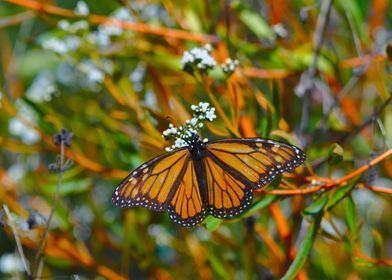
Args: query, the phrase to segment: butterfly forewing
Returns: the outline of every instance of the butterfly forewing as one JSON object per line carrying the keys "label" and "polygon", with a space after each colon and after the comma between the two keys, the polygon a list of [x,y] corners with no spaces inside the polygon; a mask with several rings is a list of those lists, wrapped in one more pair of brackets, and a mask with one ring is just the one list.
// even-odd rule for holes
{"label": "butterfly forewing", "polygon": [[174,194],[181,181],[189,160],[190,156],[188,149],[181,149],[155,158],[135,169],[129,176],[122,181],[116,189],[113,195],[112,200],[115,205],[121,207],[128,207],[141,206],[158,211],[163,211],[167,206]]}
{"label": "butterfly forewing", "polygon": [[219,218],[229,218],[237,216],[244,211],[247,206],[252,202],[253,196],[252,187],[248,185],[234,174],[229,172],[229,171],[219,164],[211,157],[207,156],[205,159],[205,175],[207,187],[207,196],[206,201],[210,214]]}
{"label": "butterfly forewing", "polygon": [[193,161],[189,160],[187,164],[185,172],[179,185],[168,207],[169,215],[172,220],[176,223],[185,226],[191,227],[199,223],[204,219],[206,214],[198,183]]}
{"label": "butterfly forewing", "polygon": [[305,154],[301,150],[294,146],[276,141],[266,139],[254,138],[248,139],[235,139],[223,140],[212,142],[207,145],[207,149],[214,159],[218,162],[231,174],[236,174],[245,182],[250,182],[254,189],[260,188],[267,184],[278,175],[286,171],[290,171],[304,162],[305,158]]}

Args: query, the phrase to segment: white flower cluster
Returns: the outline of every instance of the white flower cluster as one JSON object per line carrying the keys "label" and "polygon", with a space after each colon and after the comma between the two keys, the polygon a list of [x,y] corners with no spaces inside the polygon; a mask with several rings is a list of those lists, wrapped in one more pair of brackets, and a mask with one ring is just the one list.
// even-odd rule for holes
{"label": "white flower cluster", "polygon": [[[171,147],[167,147],[165,151],[171,151],[174,149],[185,147],[189,145],[192,138],[204,125],[203,121],[208,121],[212,122],[216,118],[215,111],[215,107],[210,107],[209,103],[201,102],[197,105],[192,105],[191,108],[193,112],[193,117],[191,120],[187,120],[185,126],[174,127],[174,124],[169,124],[169,128],[163,131],[162,135],[166,140],[173,139],[175,140],[173,145]],[[203,142],[207,142],[209,140],[204,138]]]}
{"label": "white flower cluster", "polygon": [[215,108],[213,107],[210,108],[209,105],[210,107],[209,103],[205,102],[200,102],[199,105],[192,105],[191,108],[194,112],[192,121],[193,119],[202,120],[206,119],[209,121],[213,121],[216,117],[215,112]]}
{"label": "white flower cluster", "polygon": [[77,65],[78,70],[87,78],[84,81],[84,86],[94,91],[98,91],[100,89],[100,85],[104,80],[105,74],[112,75],[114,70],[114,65],[112,61],[107,59],[101,59],[95,62],[95,61],[88,59],[86,59]]}
{"label": "white flower cluster", "polygon": [[221,64],[222,69],[224,73],[229,74],[229,75],[233,73],[238,66],[239,65],[239,61],[236,59],[227,58],[224,64]]}
{"label": "white flower cluster", "polygon": [[58,90],[55,79],[55,76],[53,72],[49,70],[44,70],[39,73],[34,79],[30,86],[26,91],[26,96],[31,100],[37,103],[39,103],[51,100]]}
{"label": "white flower cluster", "polygon": [[[123,35],[125,31],[121,26],[117,25],[118,21],[130,22],[134,22],[134,18],[126,7],[121,7],[111,14],[108,21],[104,24],[99,25],[97,31],[94,31],[88,34],[88,41],[93,44],[97,44],[100,47],[106,47],[110,46],[111,41],[113,37],[119,36]],[[132,32],[127,32],[130,33]]]}
{"label": "white flower cluster", "polygon": [[208,44],[201,48],[194,48],[189,51],[185,51],[184,53],[181,61],[182,65],[182,69],[187,72],[192,73],[196,69],[200,71],[207,71],[211,69],[213,69],[216,64],[216,63],[215,59],[211,56],[212,47]]}
{"label": "white flower cluster", "polygon": [[35,124],[37,123],[38,119],[36,112],[30,108],[28,104],[21,100],[18,100],[14,103],[17,110],[17,116],[11,119],[9,123],[8,131],[13,135],[19,137],[23,143],[28,144],[33,144],[37,143],[40,139],[40,135],[31,127],[26,125],[26,123],[21,121],[22,118],[29,121],[30,123]]}
{"label": "white flower cluster", "polygon": [[52,38],[46,40],[42,43],[42,47],[47,50],[49,50],[61,55],[63,55],[71,51],[78,49],[81,43],[81,41],[79,37],[75,36],[68,36],[62,39],[54,38]]}
{"label": "white flower cluster", "polygon": [[71,23],[67,20],[63,19],[57,23],[57,26],[58,28],[73,34],[77,33],[81,31],[84,31],[89,29],[89,25],[88,21],[84,20],[81,20]]}
{"label": "white flower cluster", "polygon": [[89,29],[89,24],[86,20],[82,20],[71,23],[66,20],[61,20],[57,23],[57,27],[62,30],[67,32],[68,34],[64,35],[64,33],[62,37],[54,37],[47,39],[42,42],[42,46],[44,49],[52,51],[60,55],[63,55],[76,50],[80,48],[83,40],[79,35]]}

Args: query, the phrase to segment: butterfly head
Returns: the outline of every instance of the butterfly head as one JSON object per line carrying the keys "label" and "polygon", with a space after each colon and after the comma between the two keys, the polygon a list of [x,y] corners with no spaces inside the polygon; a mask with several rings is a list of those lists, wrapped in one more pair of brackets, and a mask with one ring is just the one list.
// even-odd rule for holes
{"label": "butterfly head", "polygon": [[204,149],[207,141],[202,141],[200,137],[197,133],[193,132],[187,140],[188,144],[188,148],[195,159],[202,159],[203,157]]}

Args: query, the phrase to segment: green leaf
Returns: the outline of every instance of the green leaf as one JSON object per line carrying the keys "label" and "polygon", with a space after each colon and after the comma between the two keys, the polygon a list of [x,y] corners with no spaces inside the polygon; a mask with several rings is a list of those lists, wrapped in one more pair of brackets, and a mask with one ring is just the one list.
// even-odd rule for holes
{"label": "green leaf", "polygon": [[[72,179],[72,181],[62,183],[59,189],[61,195],[77,194],[86,191],[93,183],[92,179],[90,178],[87,178],[79,180]],[[49,194],[54,194],[56,189],[56,184],[52,184],[44,187],[45,191]]]}
{"label": "green leaf", "polygon": [[349,194],[356,183],[358,181],[359,177],[357,177],[357,178],[350,182],[346,185],[338,188],[334,190],[334,192],[332,196],[328,201],[326,208],[328,210],[332,209],[334,206],[348,194]]}
{"label": "green leaf", "polygon": [[38,50],[30,50],[22,54],[20,54],[16,57],[15,66],[15,70],[17,75],[22,77],[25,79],[31,79],[41,71],[47,69],[54,69],[56,65],[60,62],[57,56],[53,53],[48,51]]}
{"label": "green leaf", "polygon": [[261,137],[266,138],[267,138],[271,130],[272,122],[271,112],[265,112],[260,118],[260,122],[259,129]]}
{"label": "green leaf", "polygon": [[267,207],[273,203],[273,202],[277,201],[279,197],[276,195],[266,195],[248,208],[245,212],[243,216],[244,217],[248,217],[252,215],[256,212]]}
{"label": "green leaf", "polygon": [[248,10],[245,10],[241,11],[239,16],[241,20],[257,37],[262,38],[268,39],[272,41],[276,38],[275,37],[274,33],[266,21],[261,17],[259,13],[252,11]]}
{"label": "green leaf", "polygon": [[324,208],[328,200],[328,193],[325,193],[320,197],[313,203],[311,205],[304,209],[304,214],[311,215],[315,215],[321,212]]}
{"label": "green leaf", "polygon": [[344,153],[343,149],[339,144],[335,143],[329,147],[329,154],[328,161],[329,165],[335,165],[339,163],[343,160],[343,153]]}
{"label": "green leaf", "polygon": [[[384,123],[386,139],[387,144],[390,148],[392,145],[392,108],[386,108],[385,112]],[[389,107],[391,107],[390,105]]]}
{"label": "green leaf", "polygon": [[308,255],[312,248],[321,220],[323,216],[323,212],[319,212],[314,218],[310,225],[306,235],[303,241],[300,245],[298,249],[298,253],[295,258],[293,262],[286,273],[281,279],[284,280],[294,279],[305,263]]}
{"label": "green leaf", "polygon": [[347,198],[346,211],[346,218],[349,230],[352,235],[356,230],[357,226],[357,213],[355,204],[353,199],[351,195],[350,194]]}
{"label": "green leaf", "polygon": [[208,255],[208,259],[210,263],[212,268],[213,268],[214,272],[216,272],[220,279],[231,279],[230,275],[229,277],[227,270],[228,271],[225,266],[220,260],[221,259],[217,258],[210,250],[210,253]]}
{"label": "green leaf", "polygon": [[274,80],[272,87],[272,96],[273,100],[272,100],[275,111],[274,110],[273,123],[273,129],[277,129],[279,128],[280,112],[280,105],[281,107],[280,101],[280,97],[279,95],[277,82]]}
{"label": "green leaf", "polygon": [[223,220],[216,218],[211,215],[209,215],[204,221],[204,222],[202,223],[206,225],[206,229],[211,232],[216,230],[221,224]]}
{"label": "green leaf", "polygon": [[342,199],[350,192],[356,183],[358,181],[359,177],[350,182],[346,185],[332,190],[333,192],[332,196],[329,191],[324,194],[320,197],[312,204],[303,210],[304,214],[310,215],[314,215],[320,213],[324,209],[327,211],[331,209]]}
{"label": "green leaf", "polygon": [[373,252],[374,250],[374,256],[381,259],[385,258],[384,248],[385,248],[384,240],[382,234],[380,234],[380,232],[375,229],[372,232],[372,234],[374,242],[374,247]]}
{"label": "green leaf", "polygon": [[195,11],[191,9],[187,9],[185,12],[185,14],[184,18],[186,21],[188,26],[193,32],[200,33],[203,31],[202,25],[198,16],[195,12]]}

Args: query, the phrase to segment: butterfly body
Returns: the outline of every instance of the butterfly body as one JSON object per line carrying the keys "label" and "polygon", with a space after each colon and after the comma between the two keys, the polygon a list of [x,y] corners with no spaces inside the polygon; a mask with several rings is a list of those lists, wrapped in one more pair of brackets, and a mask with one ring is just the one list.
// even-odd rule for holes
{"label": "butterfly body", "polygon": [[241,214],[251,203],[253,199],[253,190],[258,189],[267,184],[282,172],[289,171],[303,163],[305,155],[300,149],[292,145],[267,139],[253,138],[219,140],[211,142],[202,142],[197,133],[191,133],[188,138],[185,138],[186,146],[155,158],[137,168],[119,184],[114,193],[112,200],[114,204],[120,207],[131,207],[140,206],[157,211],[168,210],[169,216],[174,222],[183,226],[192,227],[204,220],[207,213],[219,218],[232,218]]}

